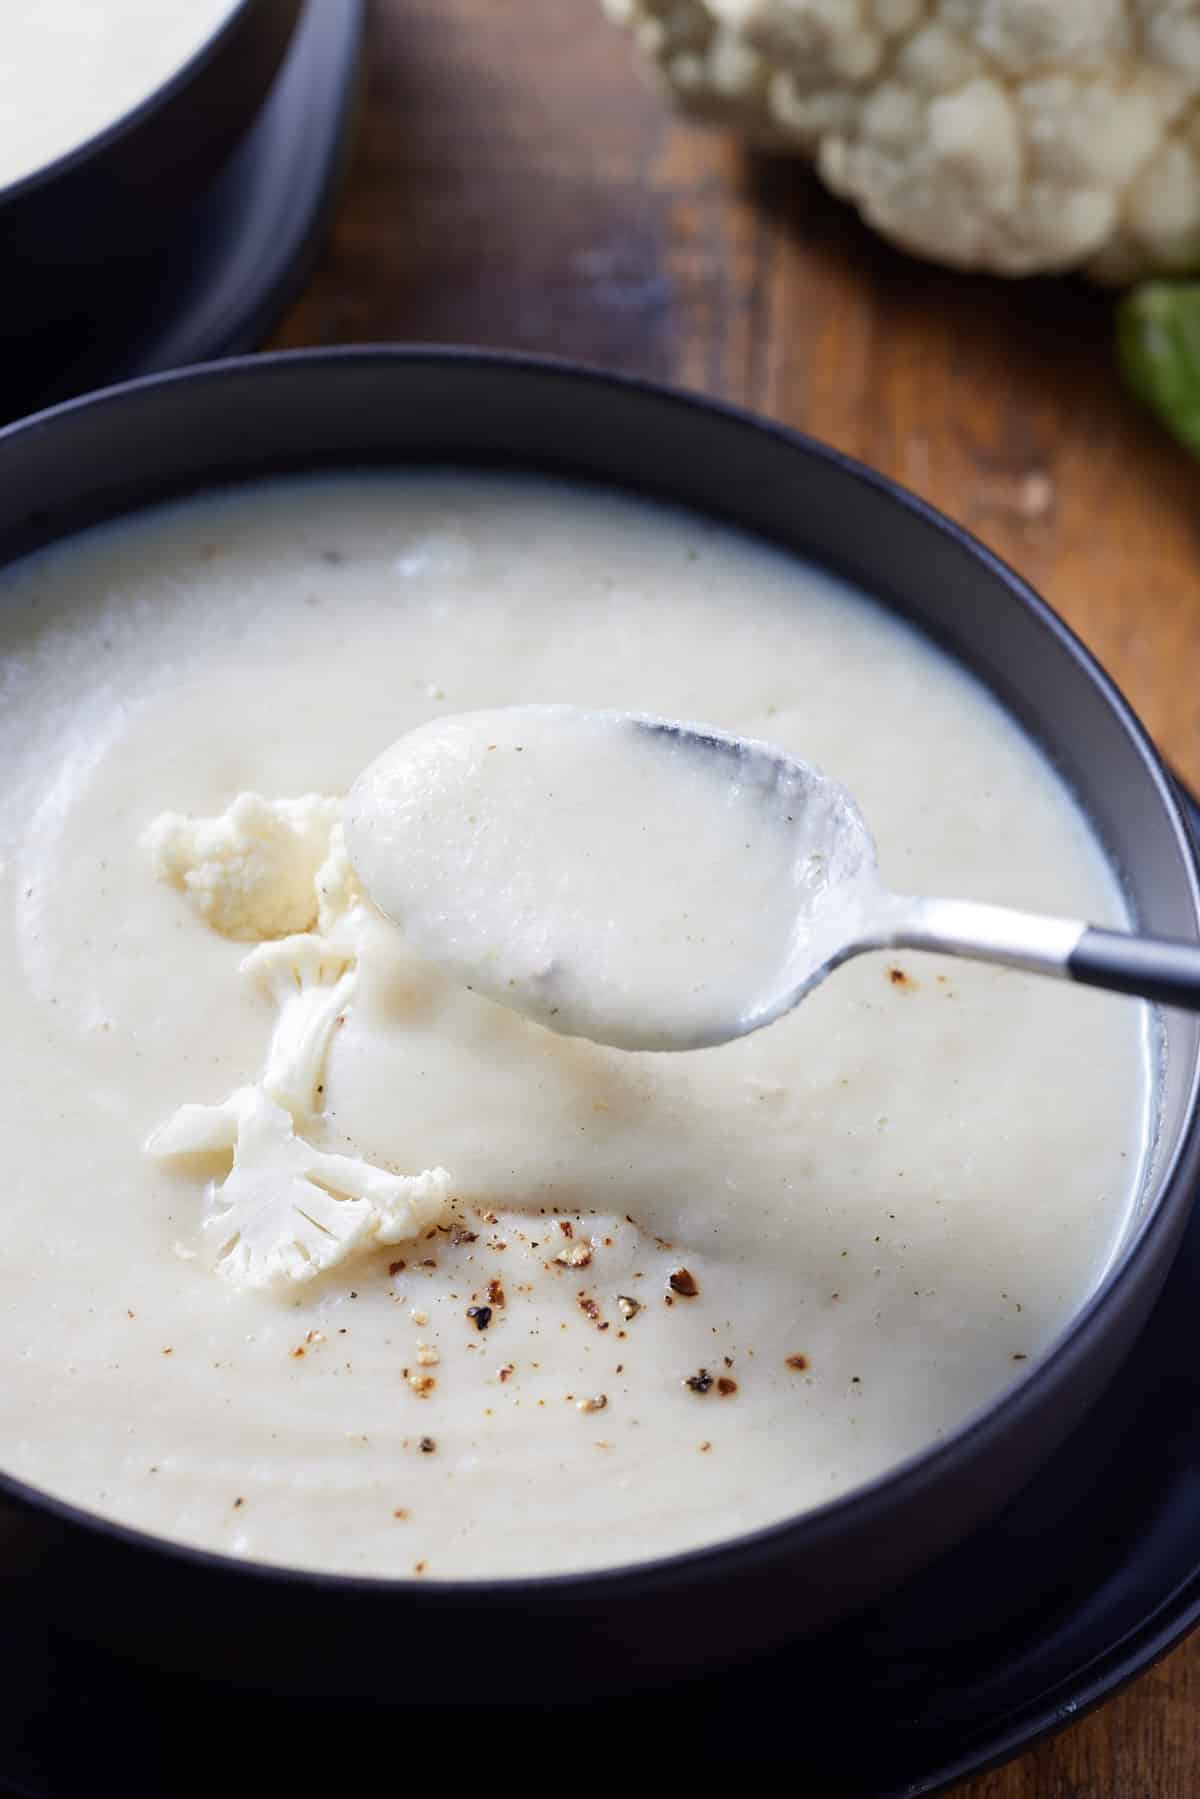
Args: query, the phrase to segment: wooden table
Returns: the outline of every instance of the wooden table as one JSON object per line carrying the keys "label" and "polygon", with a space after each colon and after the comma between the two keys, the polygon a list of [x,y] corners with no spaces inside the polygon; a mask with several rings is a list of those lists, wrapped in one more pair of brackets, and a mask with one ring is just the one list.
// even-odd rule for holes
{"label": "wooden table", "polygon": [[[1069,283],[1006,284],[922,267],[878,244],[799,167],[753,163],[722,138],[678,125],[633,73],[627,42],[602,20],[599,0],[374,0],[369,81],[361,137],[336,233],[305,295],[276,334],[275,347],[385,339],[454,341],[552,352],[691,386],[795,424],[896,477],[977,533],[1048,596],[1109,667],[1180,772],[1200,784],[1200,471],[1125,399],[1112,367],[1110,299]],[[1095,1715],[1012,1765],[958,1789],[961,1799],[1189,1799],[1200,1792],[1200,1636]]]}

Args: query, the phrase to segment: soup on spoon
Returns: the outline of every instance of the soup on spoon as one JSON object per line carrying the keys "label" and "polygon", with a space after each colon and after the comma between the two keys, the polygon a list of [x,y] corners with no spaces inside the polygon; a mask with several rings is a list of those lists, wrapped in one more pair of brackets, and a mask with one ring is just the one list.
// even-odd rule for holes
{"label": "soup on spoon", "polygon": [[844,934],[848,912],[876,891],[873,849],[864,829],[844,829],[848,797],[800,763],[778,761],[764,746],[705,728],[700,754],[694,729],[649,716],[560,705],[533,705],[481,711],[432,722],[402,737],[367,768],[350,791],[345,822],[347,848],[368,893],[420,953],[470,987],[560,1032],[632,1049],[686,1049],[722,1042],[753,1027],[775,1003],[784,968]]}

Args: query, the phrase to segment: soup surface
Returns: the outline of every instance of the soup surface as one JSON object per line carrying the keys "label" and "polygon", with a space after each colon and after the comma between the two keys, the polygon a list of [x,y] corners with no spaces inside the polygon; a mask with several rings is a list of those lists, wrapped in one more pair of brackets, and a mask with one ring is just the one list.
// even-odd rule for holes
{"label": "soup surface", "polygon": [[686,1054],[630,1053],[555,1034],[434,972],[356,892],[340,844],[339,803],[360,771],[402,732],[455,711],[550,701],[693,718],[778,743],[845,781],[873,823],[887,883],[1123,923],[1122,899],[1082,817],[1046,764],[983,691],[901,623],[826,576],[702,519],[533,479],[435,472],[284,480],[211,496],[82,535],[0,574],[0,959],[4,1234],[0,1248],[0,1460],[8,1472],[111,1517],[232,1554],[331,1570],[420,1577],[528,1574],[623,1563],[713,1542],[823,1503],[932,1442],[1023,1374],[1093,1289],[1114,1252],[1139,1182],[1149,1103],[1146,1010],[1137,1003],[998,970],[910,955],[862,958],[778,1023],[739,1042]]}
{"label": "soup surface", "polygon": [[144,100],[182,67],[233,10],[236,0],[4,0],[0,25],[0,188],[28,176],[107,128]]}

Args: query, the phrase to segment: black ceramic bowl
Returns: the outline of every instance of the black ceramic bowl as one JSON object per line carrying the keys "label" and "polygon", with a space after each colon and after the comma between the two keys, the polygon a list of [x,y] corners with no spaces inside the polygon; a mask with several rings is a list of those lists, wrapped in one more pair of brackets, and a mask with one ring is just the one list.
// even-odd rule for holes
{"label": "black ceramic bowl", "polygon": [[23,335],[69,317],[85,322],[94,290],[134,278],[138,266],[168,234],[182,206],[204,191],[254,119],[279,68],[304,0],[238,0],[227,19],[180,69],[124,116],[74,149],[15,183],[0,187],[0,343],[10,355]]}
{"label": "black ceramic bowl", "polygon": [[[220,365],[146,381],[65,406],[0,433],[0,563],[86,524],[208,485],[293,469],[430,460],[531,467],[666,498],[733,522],[845,574],[936,638],[994,688],[1072,783],[1126,882],[1139,922],[1163,935],[1196,938],[1200,903],[1194,854],[1168,777],[1126,704],[1066,628],[1024,584],[961,531],[888,482],[824,447],[725,408],[645,385],[554,364],[454,351],[373,349],[309,353]],[[1108,1380],[1146,1318],[1177,1248],[1200,1165],[1197,1118],[1198,1018],[1166,1013],[1161,1126],[1147,1198],[1117,1265],[1057,1344],[1010,1393],[932,1449],[819,1511],[710,1549],[613,1572],[535,1580],[418,1584],[291,1573],[192,1551],[107,1523],[12,1481],[0,1481],[0,1564],[74,1624],[143,1655],[284,1686],[414,1698],[477,1691],[508,1669],[526,1696],[674,1675],[813,1632],[884,1592],[998,1509],[1063,1438]]]}

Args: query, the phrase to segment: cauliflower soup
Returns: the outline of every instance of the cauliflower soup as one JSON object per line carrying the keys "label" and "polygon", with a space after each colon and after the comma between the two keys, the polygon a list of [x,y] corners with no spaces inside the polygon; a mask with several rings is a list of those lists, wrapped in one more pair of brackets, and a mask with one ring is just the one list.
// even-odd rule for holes
{"label": "cauliflower soup", "polygon": [[932,1444],[1023,1376],[1096,1287],[1120,1242],[1140,1191],[1152,1098],[1147,1007],[1005,970],[908,954],[863,958],[774,1025],[724,1046],[674,1054],[613,1049],[552,1032],[437,972],[361,894],[342,839],[342,804],[354,777],[403,732],[457,712],[545,702],[696,718],[791,749],[847,783],[872,821],[888,883],[1126,925],[1121,890],[1078,808],[1046,762],[982,687],[907,626],[828,575],[700,517],[533,478],[434,471],[286,479],[215,493],[86,532],[0,573],[0,972],[6,996],[0,1110],[6,1154],[0,1328],[5,1370],[0,1460],[8,1473],[110,1518],[235,1556],[329,1571],[431,1580],[592,1570],[699,1547],[819,1506]]}

